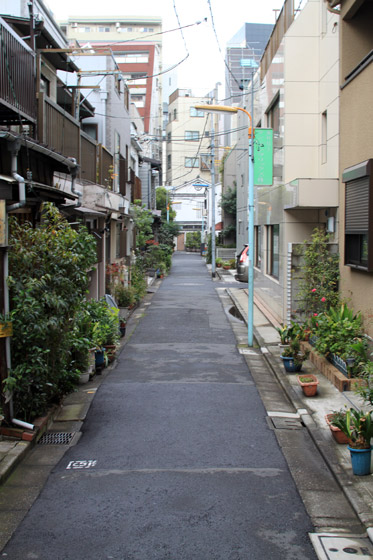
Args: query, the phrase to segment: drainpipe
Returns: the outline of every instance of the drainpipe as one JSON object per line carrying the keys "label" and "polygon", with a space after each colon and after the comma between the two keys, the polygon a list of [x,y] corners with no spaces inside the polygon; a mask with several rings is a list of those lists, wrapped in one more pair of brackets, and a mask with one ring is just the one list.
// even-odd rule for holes
{"label": "drainpipe", "polygon": [[[6,208],[6,212],[12,211],[26,206],[25,179],[17,173],[17,159],[21,144],[19,140],[15,141],[10,143],[8,147],[11,153],[11,176],[18,182],[19,188],[19,202],[11,205]],[[7,283],[8,273],[8,248],[6,248],[4,255],[4,310],[5,314],[9,314],[9,292]],[[5,417],[8,422],[13,418],[13,403],[11,394],[7,395],[5,395],[4,412]],[[5,341],[6,363],[6,369],[8,372],[11,368],[11,360],[10,339],[8,336]],[[8,228],[8,223],[6,218],[6,228]],[[8,240],[8,233],[6,233],[6,237]]]}
{"label": "drainpipe", "polygon": [[11,205],[7,207],[7,212],[12,211],[25,206],[26,204],[25,183],[25,179],[17,173],[17,160],[18,154],[20,147],[20,140],[15,140],[17,141],[12,142],[9,148],[11,155],[11,174],[14,179],[18,182],[19,188],[19,202]]}
{"label": "drainpipe", "polygon": [[82,196],[83,196],[81,191],[76,190],[75,183],[78,170],[78,165],[75,158],[69,158],[75,163],[75,167],[72,167],[70,171],[72,181],[71,188],[71,192],[79,197],[75,204],[70,206],[70,208],[79,208],[82,204]]}

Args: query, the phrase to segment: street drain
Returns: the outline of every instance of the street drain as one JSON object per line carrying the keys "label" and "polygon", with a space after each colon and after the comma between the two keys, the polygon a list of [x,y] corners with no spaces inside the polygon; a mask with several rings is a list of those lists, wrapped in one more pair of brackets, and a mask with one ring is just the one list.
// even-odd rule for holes
{"label": "street drain", "polygon": [[373,556],[373,547],[369,538],[362,536],[328,534],[326,533],[314,533],[309,535],[318,557],[321,560],[341,560],[355,557],[361,560],[372,560]]}
{"label": "street drain", "polygon": [[283,417],[271,417],[270,420],[272,423],[275,429],[276,429],[298,430],[303,428],[303,425],[300,419],[295,418]]}
{"label": "street drain", "polygon": [[75,434],[75,432],[47,432],[39,439],[38,444],[45,445],[70,445],[71,441]]}

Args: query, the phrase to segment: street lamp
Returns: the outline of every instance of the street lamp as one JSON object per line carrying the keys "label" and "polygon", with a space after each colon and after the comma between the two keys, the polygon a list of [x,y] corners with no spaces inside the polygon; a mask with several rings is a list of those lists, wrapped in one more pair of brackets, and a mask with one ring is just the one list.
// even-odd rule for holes
{"label": "street lamp", "polygon": [[254,157],[253,144],[254,130],[252,124],[252,117],[250,113],[243,108],[217,105],[196,105],[195,109],[213,113],[236,113],[240,111],[246,114],[249,118],[250,125],[248,129],[249,147],[248,187],[248,243],[249,247],[248,252],[249,257],[248,270],[248,346],[253,347],[253,322],[254,300]]}

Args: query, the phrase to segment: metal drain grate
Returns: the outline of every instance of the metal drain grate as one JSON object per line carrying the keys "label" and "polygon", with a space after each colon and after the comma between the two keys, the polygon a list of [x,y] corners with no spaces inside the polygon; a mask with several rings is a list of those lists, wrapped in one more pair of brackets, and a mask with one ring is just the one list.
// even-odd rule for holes
{"label": "metal drain grate", "polygon": [[75,432],[47,432],[39,439],[38,443],[42,445],[69,445],[71,441],[75,434]]}

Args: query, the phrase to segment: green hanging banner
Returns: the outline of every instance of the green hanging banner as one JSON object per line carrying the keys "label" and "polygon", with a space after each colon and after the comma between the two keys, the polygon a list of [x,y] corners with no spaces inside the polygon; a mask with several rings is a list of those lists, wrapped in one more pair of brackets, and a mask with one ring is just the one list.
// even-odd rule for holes
{"label": "green hanging banner", "polygon": [[271,186],[273,183],[273,129],[257,128],[255,129],[254,148],[254,185],[259,186]]}

